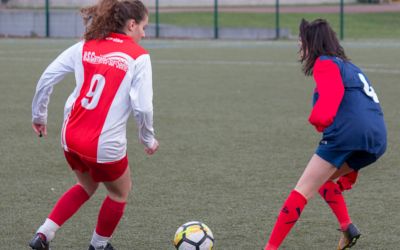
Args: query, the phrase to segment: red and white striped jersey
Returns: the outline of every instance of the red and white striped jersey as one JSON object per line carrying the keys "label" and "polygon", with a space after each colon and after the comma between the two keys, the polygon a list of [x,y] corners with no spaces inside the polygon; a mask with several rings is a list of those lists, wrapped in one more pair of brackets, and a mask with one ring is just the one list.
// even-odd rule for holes
{"label": "red and white striped jersey", "polygon": [[75,72],[76,86],[66,102],[64,110],[64,122],[62,132],[62,145],[65,151],[71,151],[91,160],[101,163],[112,162],[122,159],[126,154],[126,125],[129,117],[132,112],[139,128],[139,139],[147,147],[152,147],[154,142],[153,117],[153,106],[152,71],[150,57],[148,53],[127,35],[113,33],[104,40],[81,41],[67,49],[54,60],[46,69],[38,82],[32,105],[32,122],[40,124],[46,124],[49,99],[54,85],[61,81],[67,73]]}

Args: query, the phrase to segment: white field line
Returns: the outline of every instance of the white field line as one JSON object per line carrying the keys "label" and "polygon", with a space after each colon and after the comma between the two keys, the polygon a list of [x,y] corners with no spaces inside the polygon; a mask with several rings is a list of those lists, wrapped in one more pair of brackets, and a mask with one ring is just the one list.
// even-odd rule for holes
{"label": "white field line", "polygon": [[[283,67],[301,67],[300,62],[290,62],[268,61],[251,61],[247,60],[241,61],[217,60],[182,60],[162,59],[157,60],[153,60],[152,63],[154,64],[169,65],[226,65],[252,66],[258,66],[260,67],[265,66],[272,67],[270,66]],[[400,65],[378,64],[364,64],[360,67],[366,72],[376,73],[393,74],[400,74]],[[50,63],[51,61],[47,59],[41,58],[37,58],[16,57],[12,57],[0,55],[0,61],[9,62],[9,61],[20,62],[46,62]]]}
{"label": "white field line", "polygon": [[239,61],[217,60],[156,60],[152,63],[159,64],[169,64],[182,65],[180,64],[187,65],[238,65],[259,66],[296,66],[300,64],[293,62],[283,62],[261,61]]}
{"label": "white field line", "polygon": [[376,73],[391,74],[400,74],[400,69],[391,69],[375,68],[363,68],[363,71],[366,72]]}
{"label": "white field line", "polygon": [[[296,62],[287,62],[265,61],[238,61],[216,60],[157,60],[152,63],[159,64],[163,64],[186,65],[231,65],[254,66],[276,66],[283,67],[281,66],[296,67],[300,67],[300,63]],[[366,64],[362,66],[362,70],[366,72],[379,73],[396,74],[400,74],[400,67],[396,67],[396,65],[374,64],[368,65],[370,64]]]}

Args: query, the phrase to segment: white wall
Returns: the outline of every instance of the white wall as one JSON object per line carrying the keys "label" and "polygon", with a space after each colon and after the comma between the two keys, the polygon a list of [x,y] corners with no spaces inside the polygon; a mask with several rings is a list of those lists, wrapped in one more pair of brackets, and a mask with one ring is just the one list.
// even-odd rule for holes
{"label": "white wall", "polygon": [[[215,0],[159,0],[160,6],[167,6],[171,7],[180,6],[213,6]],[[244,5],[248,6],[253,5],[275,5],[276,0],[218,0],[220,6],[237,6]],[[95,4],[98,0],[49,0],[52,7],[68,7],[85,6]],[[43,7],[46,0],[9,0],[8,6],[13,7]],[[334,3],[339,4],[339,0],[280,0],[280,4],[284,5],[287,4],[313,4]],[[155,0],[142,0],[146,6],[151,7],[155,6]],[[346,4],[355,2],[358,0],[345,0]]]}

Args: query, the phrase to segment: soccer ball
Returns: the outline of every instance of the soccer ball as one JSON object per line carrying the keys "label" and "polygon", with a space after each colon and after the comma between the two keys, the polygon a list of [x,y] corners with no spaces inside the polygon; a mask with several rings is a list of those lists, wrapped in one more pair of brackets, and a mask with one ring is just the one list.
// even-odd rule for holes
{"label": "soccer ball", "polygon": [[201,222],[197,221],[192,221],[186,223],[179,227],[175,234],[173,243],[177,250],[212,250],[214,245],[214,239],[213,234],[207,225]]}

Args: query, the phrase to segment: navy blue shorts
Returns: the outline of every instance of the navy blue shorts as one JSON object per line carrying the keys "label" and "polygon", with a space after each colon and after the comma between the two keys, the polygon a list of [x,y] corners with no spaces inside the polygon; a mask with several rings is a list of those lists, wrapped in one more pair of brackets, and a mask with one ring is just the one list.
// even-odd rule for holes
{"label": "navy blue shorts", "polygon": [[375,162],[381,155],[377,154],[373,154],[365,151],[344,150],[342,151],[324,150],[317,147],[316,154],[333,165],[338,169],[346,162],[349,166],[349,167],[355,170],[358,170],[371,164]]}

